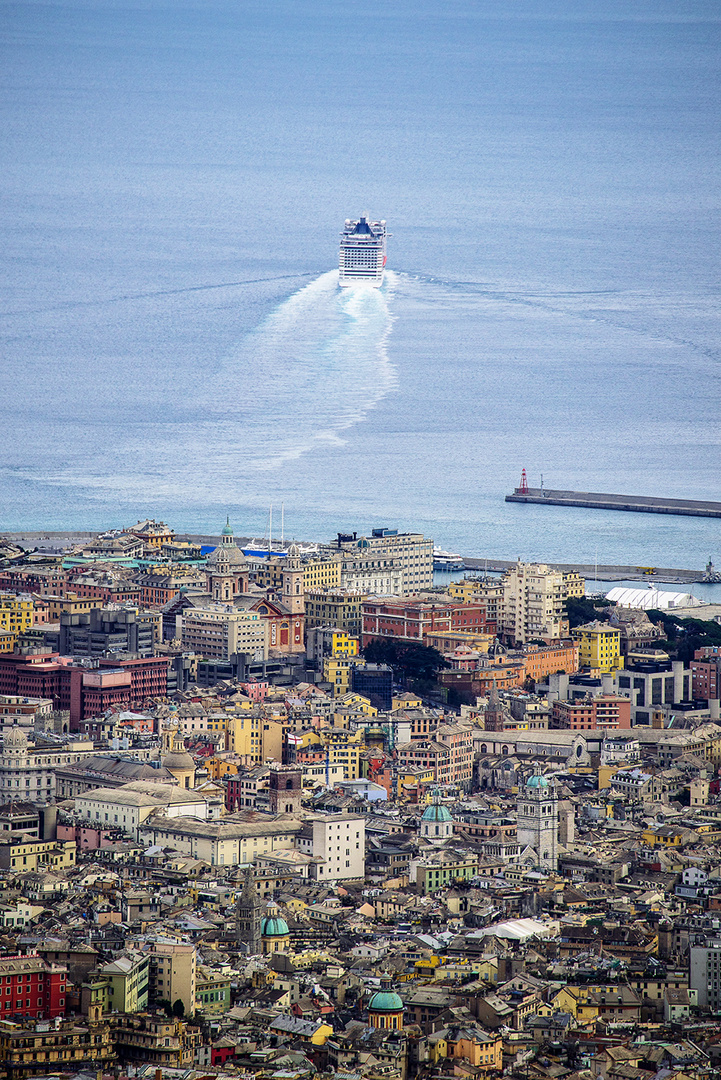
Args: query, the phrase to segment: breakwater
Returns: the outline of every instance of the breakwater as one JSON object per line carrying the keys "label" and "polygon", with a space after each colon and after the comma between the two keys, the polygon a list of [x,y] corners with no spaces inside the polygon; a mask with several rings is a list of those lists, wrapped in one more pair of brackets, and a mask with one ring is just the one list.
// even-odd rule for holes
{"label": "breakwater", "polygon": [[548,505],[592,508],[621,511],[703,517],[721,517],[721,502],[660,498],[644,496],[568,491],[529,487],[516,489],[513,493],[506,496],[504,501]]}

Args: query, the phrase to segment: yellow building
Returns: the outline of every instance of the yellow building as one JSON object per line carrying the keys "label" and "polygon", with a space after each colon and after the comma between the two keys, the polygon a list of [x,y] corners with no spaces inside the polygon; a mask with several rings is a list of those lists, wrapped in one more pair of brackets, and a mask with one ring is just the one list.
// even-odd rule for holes
{"label": "yellow building", "polygon": [[339,697],[349,692],[350,686],[350,660],[338,657],[329,657],[324,660],[323,665],[323,677],[324,681],[331,684],[333,697]]}
{"label": "yellow building", "polygon": [[79,598],[75,592],[68,592],[65,596],[47,595],[43,596],[43,601],[47,606],[45,619],[47,623],[59,622],[61,614],[70,614],[85,613],[96,608],[103,608],[103,601],[98,598]]}
{"label": "yellow building", "polygon": [[14,648],[16,637],[11,631],[0,631],[0,653],[5,652],[12,652]]}
{"label": "yellow building", "polygon": [[378,709],[372,705],[369,699],[355,692],[350,691],[342,696],[342,703],[344,707],[357,710],[367,716],[374,717],[378,715]]}
{"label": "yellow building", "polygon": [[3,648],[3,651],[11,651],[18,636],[31,628],[34,623],[34,603],[28,596],[22,597],[8,592],[0,593],[0,633],[7,642],[7,635],[12,636],[12,643],[9,648]]}
{"label": "yellow building", "polygon": [[576,572],[563,572],[562,576],[563,580],[563,588],[566,598],[585,598],[585,579]]}
{"label": "yellow building", "polygon": [[620,630],[607,623],[596,620],[575,628],[571,632],[572,636],[579,644],[579,664],[581,668],[589,668],[605,672],[610,672],[624,667],[624,661],[620,651]]}
{"label": "yellow building", "polygon": [[333,555],[328,558],[312,558],[303,562],[303,586],[305,592],[321,589],[338,589],[341,584],[341,569],[342,561],[340,555]]}
{"label": "yellow building", "polygon": [[318,626],[333,626],[345,631],[351,636],[359,637],[362,629],[361,606],[366,597],[364,592],[334,588],[325,590],[321,589],[308,589],[305,595],[305,623],[307,629]]}
{"label": "yellow building", "polygon": [[338,629],[334,629],[331,638],[331,657],[345,657],[349,658],[358,656],[360,649],[360,641],[358,637],[353,637],[345,631]]}
{"label": "yellow building", "polygon": [[279,722],[258,714],[244,711],[238,715],[227,717],[226,737],[229,750],[257,764],[262,764],[268,760],[282,761],[283,745],[283,725]]}
{"label": "yellow building", "polygon": [[51,871],[71,869],[76,866],[76,841],[34,840],[0,843],[0,868],[25,872],[36,871]]}
{"label": "yellow building", "polygon": [[422,699],[411,692],[406,691],[397,695],[393,695],[391,709],[394,711],[402,709],[410,709],[421,708],[423,704]]}
{"label": "yellow building", "polygon": [[237,775],[238,771],[238,766],[234,763],[218,757],[212,757],[206,761],[205,765],[208,771],[209,778],[213,780],[221,780],[223,777]]}
{"label": "yellow building", "polygon": [[448,1059],[460,1059],[483,1072],[495,1072],[503,1069],[503,1036],[499,1033],[489,1033],[474,1024],[449,1026],[434,1033],[428,1037],[431,1058],[434,1063]]}

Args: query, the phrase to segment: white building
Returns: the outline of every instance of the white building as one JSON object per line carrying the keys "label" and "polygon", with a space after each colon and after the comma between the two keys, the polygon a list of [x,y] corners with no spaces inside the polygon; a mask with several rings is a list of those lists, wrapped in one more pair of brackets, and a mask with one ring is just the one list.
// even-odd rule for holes
{"label": "white building", "polygon": [[[345,536],[339,533],[338,544],[343,556],[341,576],[342,588],[357,588],[364,592],[409,596],[433,586],[433,540],[425,538],[422,534],[404,533],[388,529],[374,529],[369,537]],[[358,585],[349,585],[350,581],[357,581]],[[373,580],[381,587],[373,586]]]}
{"label": "white building", "polygon": [[51,801],[55,796],[55,770],[60,767],[75,763],[94,751],[93,742],[78,741],[55,747],[39,749],[30,748],[26,734],[19,725],[5,729],[0,756],[0,802],[25,801],[38,802]]}
{"label": "white building", "polygon": [[188,608],[180,618],[180,634],[183,647],[207,658],[227,661],[237,654],[245,654],[262,659],[268,659],[268,623],[257,611],[243,610],[228,604],[209,604],[202,608]]}
{"label": "white building", "polygon": [[202,796],[191,791],[165,784],[157,784],[146,781],[135,781],[117,788],[97,788],[75,797],[75,811],[88,824],[103,826],[114,826],[137,838],[139,828],[152,813],[161,808],[168,818],[189,817],[205,820],[209,816],[207,802]]}
{"label": "white building", "polygon": [[604,741],[601,753],[601,766],[617,766],[638,764],[641,760],[640,753],[640,745],[637,739],[630,736],[620,735],[608,735]]}
{"label": "white building", "polygon": [[711,939],[699,944],[690,945],[689,986],[691,990],[696,991],[698,1007],[703,1010],[709,1010],[716,1013],[721,1012],[721,939]]}
{"label": "white building", "polygon": [[365,878],[365,822],[362,817],[339,814],[335,815],[316,815],[304,825],[296,840],[296,849],[313,856],[315,863],[315,875],[318,881],[330,881],[360,879]]}

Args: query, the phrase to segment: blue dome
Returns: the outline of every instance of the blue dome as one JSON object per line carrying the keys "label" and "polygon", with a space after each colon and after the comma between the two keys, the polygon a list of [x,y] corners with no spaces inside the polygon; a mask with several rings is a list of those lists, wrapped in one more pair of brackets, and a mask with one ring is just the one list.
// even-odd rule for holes
{"label": "blue dome", "polygon": [[375,993],[371,998],[369,1002],[368,1009],[376,1012],[391,1012],[402,1011],[404,1007],[401,999],[399,995],[393,991],[383,990]]}
{"label": "blue dome", "polygon": [[445,806],[434,804],[430,804],[424,812],[421,821],[426,822],[444,823],[452,820],[452,816]]}
{"label": "blue dome", "polygon": [[261,930],[261,935],[265,937],[285,936],[289,934],[289,927],[285,920],[278,916],[269,916],[262,921]]}
{"label": "blue dome", "polygon": [[548,781],[543,775],[532,775],[527,782],[526,787],[530,789],[540,789],[549,787]]}

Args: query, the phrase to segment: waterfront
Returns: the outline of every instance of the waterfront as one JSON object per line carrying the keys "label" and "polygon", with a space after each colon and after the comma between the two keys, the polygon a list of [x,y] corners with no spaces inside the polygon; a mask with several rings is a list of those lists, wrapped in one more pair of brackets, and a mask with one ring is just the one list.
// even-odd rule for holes
{"label": "waterfront", "polygon": [[[8,54],[10,132],[2,202],[0,267],[8,283],[2,317],[0,496],[3,528],[122,527],[130,514],[165,517],[192,531],[215,532],[229,511],[238,533],[264,535],[269,504],[286,506],[287,535],[328,540],[338,529],[417,528],[451,550],[498,557],[702,568],[710,556],[721,562],[717,524],[503,503],[526,466],[530,483],[681,498],[712,499],[717,487],[718,241],[714,210],[719,176],[713,77],[718,51],[718,13],[707,3],[608,3],[602,12],[572,3],[437,9],[431,4],[368,7],[363,65],[355,57],[356,10],[350,5],[233,6],[214,0],[201,11],[149,2],[144,11],[107,1],[78,10],[61,0],[50,8],[17,7],[2,39]],[[372,302],[337,298],[331,282],[342,220],[367,208],[390,223],[388,283]]]}

